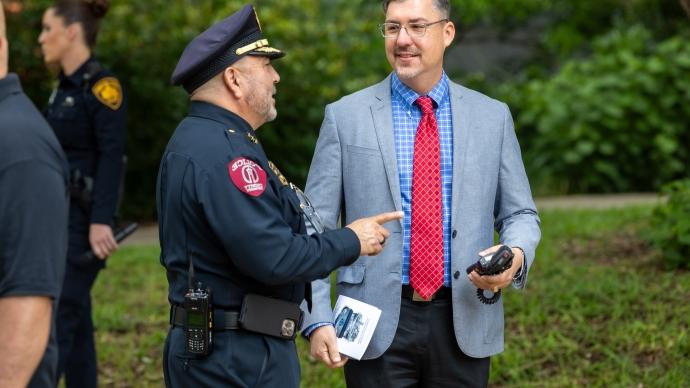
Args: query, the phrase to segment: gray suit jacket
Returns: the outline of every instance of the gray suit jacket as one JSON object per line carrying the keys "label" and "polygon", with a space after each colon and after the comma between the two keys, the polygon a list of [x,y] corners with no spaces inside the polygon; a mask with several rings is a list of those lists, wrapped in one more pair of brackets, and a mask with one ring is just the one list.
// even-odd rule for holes
{"label": "gray suit jacket", "polygon": [[[475,357],[486,357],[503,351],[503,297],[495,305],[484,305],[476,298],[476,288],[467,277],[465,268],[476,261],[480,251],[494,245],[494,229],[499,233],[501,243],[522,248],[526,255],[523,276],[513,284],[518,288],[524,287],[540,236],[539,220],[523,164],[509,109],[505,104],[451,82],[450,93],[454,132],[453,151],[451,271],[454,328],[458,345],[465,354]],[[382,82],[345,97],[327,106],[306,186],[306,191],[327,227],[334,228],[341,216],[343,226],[359,218],[401,209],[401,196],[392,122],[390,76]],[[402,225],[399,220],[385,225],[391,233],[383,252],[375,257],[361,257],[352,265],[338,269],[336,274],[337,292],[376,306],[382,310],[382,316],[363,359],[377,358],[390,346],[397,327],[400,309],[402,258]],[[313,282],[313,307],[304,324],[305,328],[314,323],[332,321],[329,278]]]}

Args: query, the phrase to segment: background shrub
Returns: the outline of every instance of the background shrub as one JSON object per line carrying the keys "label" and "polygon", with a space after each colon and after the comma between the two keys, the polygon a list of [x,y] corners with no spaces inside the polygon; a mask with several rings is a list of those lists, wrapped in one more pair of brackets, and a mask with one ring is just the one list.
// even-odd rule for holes
{"label": "background shrub", "polygon": [[653,212],[649,232],[649,238],[653,245],[662,251],[664,266],[668,269],[674,269],[679,268],[690,269],[690,178],[670,183],[663,188],[662,193],[669,198],[666,203],[658,206]]}
{"label": "background shrub", "polygon": [[524,148],[527,168],[532,180],[562,192],[616,192],[657,190],[663,183],[687,176],[690,159],[690,152],[687,146],[690,142],[690,47],[687,36],[676,36],[655,45],[647,29],[638,26],[613,32],[595,40],[593,54],[589,59],[568,61],[552,78],[529,81],[522,85],[516,85],[504,92],[519,112],[517,119]]}

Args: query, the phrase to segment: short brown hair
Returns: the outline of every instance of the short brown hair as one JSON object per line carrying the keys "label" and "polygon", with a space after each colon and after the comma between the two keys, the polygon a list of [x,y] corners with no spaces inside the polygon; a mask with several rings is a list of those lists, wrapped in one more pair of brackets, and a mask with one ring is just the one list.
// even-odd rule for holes
{"label": "short brown hair", "polygon": [[[450,18],[450,4],[449,0],[433,0],[434,7],[443,13],[446,18]],[[403,0],[383,0],[382,3],[384,13],[387,12],[387,9],[390,3],[396,1],[405,1]]]}

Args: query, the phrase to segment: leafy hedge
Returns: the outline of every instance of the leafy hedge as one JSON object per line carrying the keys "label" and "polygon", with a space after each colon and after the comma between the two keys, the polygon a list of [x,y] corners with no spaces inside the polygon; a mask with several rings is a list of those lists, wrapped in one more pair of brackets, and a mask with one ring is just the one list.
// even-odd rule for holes
{"label": "leafy hedge", "polygon": [[654,209],[649,232],[649,238],[653,245],[662,251],[664,266],[669,269],[683,268],[690,269],[690,178],[673,182],[665,186],[662,192],[668,198],[666,203]]}
{"label": "leafy hedge", "polygon": [[518,108],[518,126],[524,141],[526,164],[532,179],[562,192],[602,192],[649,191],[658,189],[663,183],[687,176],[690,165],[690,82],[690,47],[687,36],[677,36],[655,45],[648,31],[640,26],[616,31],[596,40],[593,45],[594,51],[589,59],[569,61],[552,79],[528,81],[522,88],[514,87],[508,96]]}

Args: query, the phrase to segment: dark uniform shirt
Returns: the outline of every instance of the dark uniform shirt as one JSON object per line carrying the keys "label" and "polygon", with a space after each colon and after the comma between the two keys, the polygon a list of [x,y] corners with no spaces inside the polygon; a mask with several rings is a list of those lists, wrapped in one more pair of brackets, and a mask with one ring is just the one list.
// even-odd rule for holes
{"label": "dark uniform shirt", "polygon": [[[69,202],[67,187],[68,168],[66,159],[54,134],[39,112],[23,93],[17,75],[11,74],[0,80],[0,297],[17,296],[46,296],[53,299],[53,311],[57,306],[57,300],[62,286],[67,246],[67,226]],[[28,387],[46,387],[54,384],[57,361],[57,344],[53,325],[43,358],[33,375]]]}
{"label": "dark uniform shirt", "polygon": [[45,115],[67,156],[72,174],[78,170],[81,175],[92,178],[93,182],[90,211],[90,223],[111,224],[116,210],[121,179],[123,172],[123,158],[126,127],[126,102],[120,83],[92,57],[70,76],[60,75],[58,85],[51,96]]}
{"label": "dark uniform shirt", "polygon": [[68,194],[66,188],[68,171],[65,157],[52,131],[39,112],[23,93],[17,75],[10,74],[0,81],[0,297],[33,295],[57,298],[61,289],[67,245],[67,228]]}
{"label": "dark uniform shirt", "polygon": [[238,308],[245,294],[251,292],[299,303],[305,297],[305,283],[328,275],[333,268],[351,263],[359,257],[360,243],[354,232],[346,228],[308,236],[297,196],[288,183],[274,172],[250,125],[237,115],[220,107],[202,102],[192,102],[190,112],[175,131],[162,157],[157,184],[157,206],[160,228],[161,262],[167,270],[170,303],[181,304],[188,287],[189,261],[193,260],[195,280],[212,289],[213,307]]}

